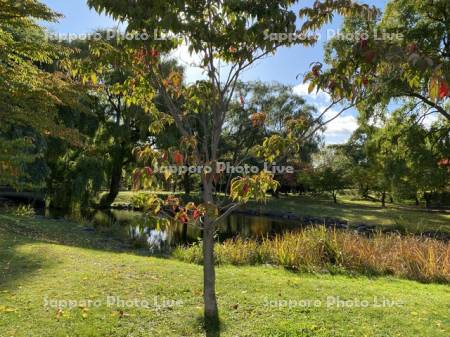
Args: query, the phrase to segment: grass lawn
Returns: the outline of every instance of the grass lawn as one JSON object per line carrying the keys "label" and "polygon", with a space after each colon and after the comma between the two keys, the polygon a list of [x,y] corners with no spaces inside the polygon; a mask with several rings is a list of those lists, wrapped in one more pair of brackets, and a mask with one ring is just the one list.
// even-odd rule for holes
{"label": "grass lawn", "polygon": [[[292,212],[302,216],[332,217],[347,220],[351,225],[364,223],[382,226],[399,226],[411,232],[421,232],[429,230],[437,230],[450,233],[450,211],[429,211],[419,207],[409,206],[404,206],[396,204],[387,204],[387,208],[382,208],[379,203],[366,200],[354,199],[347,196],[339,196],[338,204],[334,204],[330,198],[322,197],[298,196],[280,196],[279,200],[271,196],[266,204],[261,204],[250,202],[246,207],[253,209],[262,209],[267,210]],[[135,192],[124,191],[119,193],[115,203],[130,203]],[[169,192],[158,192],[162,197]]]}
{"label": "grass lawn", "polygon": [[407,229],[412,232],[419,232],[429,230],[438,230],[450,232],[450,212],[429,211],[411,206],[402,206],[394,204],[387,204],[387,208],[382,208],[379,203],[365,200],[355,200],[348,197],[341,196],[335,205],[332,200],[324,198],[319,198],[293,196],[283,197],[279,199],[271,198],[266,205],[259,205],[252,202],[249,207],[256,208],[272,209],[278,211],[284,211],[297,213],[301,215],[328,217],[334,217],[346,220],[351,224],[356,224],[361,223],[385,226],[399,225]]}
{"label": "grass lawn", "polygon": [[[105,336],[204,336],[201,323],[202,303],[202,270],[199,266],[162,258],[140,256],[131,251],[121,251],[117,242],[94,233],[82,232],[83,225],[63,221],[19,218],[0,214],[0,336],[72,337]],[[240,267],[224,266],[217,269],[218,298],[222,323],[221,336],[403,336],[448,336],[450,329],[450,289],[447,285],[425,284],[391,278],[374,278],[303,274],[297,274],[275,267]],[[131,307],[121,308],[107,304],[107,296],[128,300],[148,301],[149,308],[138,307],[135,302]],[[81,307],[59,311],[51,306],[51,300],[76,301]],[[346,306],[331,301],[353,300]],[[97,305],[86,308],[87,300],[97,301]],[[383,299],[390,302],[383,307],[379,307]],[[291,299],[291,309],[287,304]]]}

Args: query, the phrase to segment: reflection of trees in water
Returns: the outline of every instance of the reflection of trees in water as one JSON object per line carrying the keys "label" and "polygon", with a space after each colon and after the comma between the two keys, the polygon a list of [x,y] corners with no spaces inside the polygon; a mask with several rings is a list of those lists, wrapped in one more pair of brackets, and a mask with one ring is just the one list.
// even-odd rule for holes
{"label": "reflection of trees in water", "polygon": [[224,223],[219,226],[219,230],[228,237],[239,235],[245,238],[250,237],[261,237],[267,233],[271,233],[274,223],[274,221],[270,219],[262,217],[255,217],[239,215],[233,215],[227,218]]}
{"label": "reflection of trees in water", "polygon": [[131,240],[145,242],[151,252],[162,252],[169,249],[171,243],[169,239],[169,233],[167,230],[153,229],[137,225],[135,226],[130,226],[128,232]]}
{"label": "reflection of trees in water", "polygon": [[149,246],[149,249],[153,252],[160,252],[171,246],[167,243],[168,234],[166,231],[154,230],[150,230],[146,229],[148,230],[147,235],[148,235],[147,242]]}
{"label": "reflection of trees in water", "polygon": [[[196,242],[201,239],[202,235],[200,224],[187,223],[182,223],[178,221],[168,221],[163,225],[158,225],[150,220],[142,212],[126,210],[114,210],[110,211],[95,211],[85,215],[84,218],[90,221],[94,227],[107,229],[112,233],[120,235],[122,237],[136,241],[154,252],[168,250],[173,246],[192,243]],[[239,236],[243,238],[258,238],[264,236],[282,232],[299,227],[298,223],[282,220],[277,220],[264,217],[233,214],[221,222],[218,226],[218,237],[220,241]]]}
{"label": "reflection of trees in water", "polygon": [[250,231],[252,236],[256,237],[260,237],[266,234],[271,232],[273,222],[267,218],[255,217],[252,219],[246,219],[249,221],[249,225]]}

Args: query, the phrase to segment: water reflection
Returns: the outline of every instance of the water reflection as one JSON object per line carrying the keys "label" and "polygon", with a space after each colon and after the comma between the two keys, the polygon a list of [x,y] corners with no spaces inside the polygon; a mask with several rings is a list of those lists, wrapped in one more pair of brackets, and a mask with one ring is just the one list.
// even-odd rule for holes
{"label": "water reflection", "polygon": [[[170,248],[178,245],[195,243],[201,241],[202,233],[200,227],[193,224],[185,224],[175,221],[168,221],[162,225],[155,222],[153,218],[146,216],[143,212],[127,210],[92,210],[83,212],[82,218],[87,221],[98,231],[103,231],[109,234],[117,236],[131,243],[134,247],[149,249],[153,252],[164,252],[170,250]],[[239,236],[242,238],[259,238],[273,235],[301,227],[300,223],[290,220],[271,219],[266,217],[251,216],[235,214],[230,216],[218,225],[217,234],[218,240],[222,241]],[[49,217],[67,217],[62,211],[46,211],[45,215]]]}

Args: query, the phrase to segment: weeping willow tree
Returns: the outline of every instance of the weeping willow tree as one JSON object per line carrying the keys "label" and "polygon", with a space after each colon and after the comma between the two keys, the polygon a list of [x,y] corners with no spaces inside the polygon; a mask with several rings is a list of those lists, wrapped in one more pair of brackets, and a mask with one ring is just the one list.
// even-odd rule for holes
{"label": "weeping willow tree", "polygon": [[14,1],[10,0],[0,0],[0,85],[2,89],[0,93],[0,167],[0,184],[12,186],[18,189],[29,188],[42,185],[47,172],[45,166],[38,163],[45,151],[45,140],[49,137],[57,137],[66,139],[75,145],[82,145],[77,132],[64,126],[58,121],[58,107],[65,104],[72,104],[76,96],[70,84],[60,72],[49,72],[44,70],[45,66],[52,64],[58,59],[67,55],[69,50],[51,42],[47,39],[45,30],[37,23],[38,20],[51,21],[56,20],[61,16],[35,0]]}

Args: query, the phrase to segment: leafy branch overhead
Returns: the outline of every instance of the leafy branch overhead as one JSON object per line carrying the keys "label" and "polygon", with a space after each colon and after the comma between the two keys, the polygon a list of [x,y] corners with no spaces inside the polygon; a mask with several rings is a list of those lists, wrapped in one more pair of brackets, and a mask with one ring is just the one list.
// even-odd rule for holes
{"label": "leafy branch overhead", "polygon": [[411,113],[420,116],[425,112],[437,113],[445,118],[450,119],[447,103],[450,96],[449,30],[450,4],[446,1],[419,1],[410,0],[390,2],[382,16],[378,15],[369,17],[353,16],[346,18],[342,32],[342,36],[354,36],[353,40],[337,37],[328,43],[326,51],[326,67],[320,63],[314,64],[304,80],[310,83],[309,90],[325,90],[334,98],[356,103],[360,113],[368,119],[377,111],[382,111],[393,101],[398,99],[409,100],[419,103]]}

